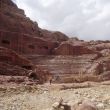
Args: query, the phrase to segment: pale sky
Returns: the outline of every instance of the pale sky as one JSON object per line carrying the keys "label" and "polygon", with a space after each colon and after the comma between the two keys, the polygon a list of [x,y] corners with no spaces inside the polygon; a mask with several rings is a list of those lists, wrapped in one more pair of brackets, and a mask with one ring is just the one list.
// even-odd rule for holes
{"label": "pale sky", "polygon": [[24,9],[27,16],[31,18],[33,20],[38,22],[39,26],[39,27],[47,29],[56,31],[60,31],[66,34],[70,37],[72,37],[76,36],[80,39],[87,40],[110,40],[110,0],[13,0],[17,3],[18,7]]}

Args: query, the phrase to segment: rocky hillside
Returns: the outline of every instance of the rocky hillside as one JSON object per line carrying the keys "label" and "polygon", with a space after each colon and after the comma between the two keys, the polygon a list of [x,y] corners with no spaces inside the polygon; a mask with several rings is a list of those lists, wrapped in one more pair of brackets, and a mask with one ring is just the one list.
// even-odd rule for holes
{"label": "rocky hillside", "polygon": [[49,75],[50,75],[48,71],[45,71],[45,69],[43,69],[39,66],[36,66],[30,61],[24,57],[20,55],[13,51],[13,50],[2,47],[0,47],[0,83],[14,82],[19,83],[30,83],[31,85],[33,79],[36,83],[42,83],[46,80],[47,80]]}
{"label": "rocky hillside", "polygon": [[[32,80],[35,79],[40,81],[41,82],[48,80],[53,76],[54,83],[55,82],[81,82],[90,80],[94,81],[98,81],[109,80],[110,78],[110,41],[91,41],[87,42],[87,41],[80,40],[77,38],[70,38],[64,34],[60,32],[53,32],[48,30],[42,29],[39,27],[37,22],[34,22],[27,17],[26,16],[23,10],[18,8],[16,4],[15,4],[10,0],[1,0],[0,3],[0,71],[1,71],[0,75],[11,76],[22,76],[31,77]],[[3,68],[7,68],[6,70]]]}

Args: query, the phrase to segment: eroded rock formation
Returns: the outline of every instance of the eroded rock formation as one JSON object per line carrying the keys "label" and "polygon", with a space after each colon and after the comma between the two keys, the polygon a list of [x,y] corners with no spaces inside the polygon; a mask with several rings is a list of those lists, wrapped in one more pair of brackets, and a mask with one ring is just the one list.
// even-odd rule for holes
{"label": "eroded rock formation", "polygon": [[[4,78],[5,79],[7,80],[5,81],[11,82],[18,82],[16,81],[20,82],[20,81],[22,82],[29,81],[31,78],[32,80],[35,79],[33,80],[38,82],[36,83],[42,83],[47,80],[49,75],[50,75],[50,73],[44,69],[43,70],[40,66],[36,66],[30,61],[24,57],[18,54],[14,51],[13,50],[2,47],[0,47],[0,79]],[[3,82],[1,82],[6,80],[1,80],[0,83],[4,83]],[[31,70],[31,74],[30,76],[30,72]]]}
{"label": "eroded rock formation", "polygon": [[53,42],[47,41],[41,38],[36,37],[32,37],[32,36],[19,33],[6,31],[0,31],[0,45],[4,47],[12,49],[17,52],[21,54],[44,54],[46,55],[51,54],[52,49],[56,47],[57,47],[58,43],[57,42]]}
{"label": "eroded rock formation", "polygon": [[[36,79],[40,82],[45,82],[52,74],[55,82],[81,82],[90,80],[95,81],[109,80],[110,78],[110,41],[91,41],[87,42],[87,41],[80,40],[77,38],[70,38],[64,34],[60,32],[54,32],[39,28],[37,22],[34,22],[27,17],[26,16],[23,10],[18,8],[16,4],[15,4],[10,0],[1,0],[0,3],[0,58],[0,75],[11,76],[21,76],[25,76],[32,79],[32,80]],[[6,68],[8,69],[3,69]]]}
{"label": "eroded rock formation", "polygon": [[19,65],[17,66],[25,67],[26,69],[26,67],[30,69],[32,69],[32,65],[33,66],[31,61],[28,60],[22,56],[13,51],[13,50],[2,47],[0,47],[0,61],[3,62],[14,65]]}
{"label": "eroded rock formation", "polygon": [[97,53],[91,49],[89,49],[85,46],[84,45],[76,44],[75,45],[68,42],[64,42],[60,44],[59,47],[55,48],[54,53],[56,55],[77,55],[88,54],[92,54]]}

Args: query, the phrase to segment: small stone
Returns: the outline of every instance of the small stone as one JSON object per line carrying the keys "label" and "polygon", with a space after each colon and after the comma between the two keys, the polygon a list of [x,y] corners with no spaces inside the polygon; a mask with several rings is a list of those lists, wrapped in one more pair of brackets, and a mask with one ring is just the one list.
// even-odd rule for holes
{"label": "small stone", "polygon": [[82,101],[82,103],[76,104],[74,105],[72,109],[75,110],[97,110],[97,108],[94,103],[93,103],[89,101]]}
{"label": "small stone", "polygon": [[61,106],[59,110],[64,110],[64,106]]}
{"label": "small stone", "polygon": [[96,106],[100,109],[104,109],[104,104],[102,103],[100,103]]}
{"label": "small stone", "polygon": [[48,91],[44,91],[44,94],[48,93],[46,92]]}
{"label": "small stone", "polygon": [[52,106],[53,108],[57,109],[59,106],[59,102],[55,102]]}
{"label": "small stone", "polygon": [[75,91],[74,94],[78,94],[78,91]]}
{"label": "small stone", "polygon": [[91,101],[95,101],[96,103],[96,98],[92,98]]}

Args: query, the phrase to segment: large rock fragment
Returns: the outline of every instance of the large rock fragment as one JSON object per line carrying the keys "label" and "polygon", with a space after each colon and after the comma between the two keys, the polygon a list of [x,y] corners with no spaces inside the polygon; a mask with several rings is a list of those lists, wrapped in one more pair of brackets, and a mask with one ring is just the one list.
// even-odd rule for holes
{"label": "large rock fragment", "polygon": [[[83,102],[83,103],[79,105],[76,109],[77,110],[98,110],[98,108],[91,102]],[[73,110],[74,110],[74,109],[73,108]]]}

